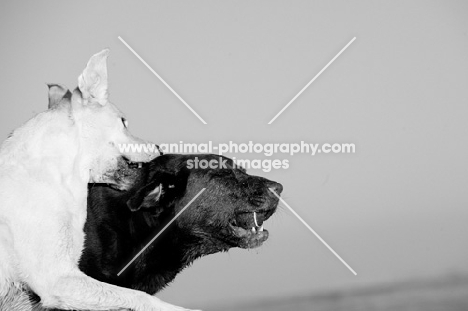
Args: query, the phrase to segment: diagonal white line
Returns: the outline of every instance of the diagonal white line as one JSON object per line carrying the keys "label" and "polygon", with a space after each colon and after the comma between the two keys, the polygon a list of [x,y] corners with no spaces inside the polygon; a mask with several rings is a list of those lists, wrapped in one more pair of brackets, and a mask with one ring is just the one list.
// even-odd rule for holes
{"label": "diagonal white line", "polygon": [[315,76],[313,78],[304,88],[302,88],[300,92],[289,101],[283,109],[279,112],[277,114],[268,124],[272,124],[275,120],[277,118],[306,90],[327,68],[351,45],[356,38],[357,37],[354,37],[334,58]]}
{"label": "diagonal white line", "polygon": [[345,265],[356,277],[357,273],[337,254],[314,230],[293,210],[272,188],[269,188],[269,189],[292,213],[310,230],[327,248]]}
{"label": "diagonal white line", "polygon": [[117,275],[118,276],[124,272],[144,251],[165,231],[185,210],[194,202],[196,198],[202,194],[205,190],[207,188],[203,188],[191,201],[187,203],[187,204],[180,212],[175,215],[167,225],[162,228],[150,242],[148,242],[146,246],[136,255],[134,257]]}
{"label": "diagonal white line", "polygon": [[137,53],[128,45],[124,39],[119,36],[118,37],[118,38],[135,56],[153,73],[170,91],[199,119],[202,123],[206,125],[207,124],[192,108],[188,103],[186,103],[184,99],[169,86],[161,76],[157,73],[140,57],[138,53]]}

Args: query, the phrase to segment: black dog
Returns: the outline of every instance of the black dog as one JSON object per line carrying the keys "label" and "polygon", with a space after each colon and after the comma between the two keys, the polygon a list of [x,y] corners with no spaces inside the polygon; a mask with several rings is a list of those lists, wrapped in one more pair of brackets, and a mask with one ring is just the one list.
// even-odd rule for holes
{"label": "black dog", "polygon": [[[261,177],[250,176],[241,168],[235,168],[231,159],[214,155],[163,155],[144,166],[135,181],[132,190],[124,192],[114,190],[108,187],[90,187],[88,203],[88,220],[85,226],[86,238],[85,248],[80,263],[80,269],[93,278],[120,286],[141,290],[151,294],[156,293],[173,280],[180,271],[201,256],[228,250],[233,247],[252,248],[260,246],[268,237],[268,231],[263,229],[263,222],[275,212],[279,200],[267,188],[273,188],[279,195],[283,189],[281,185]],[[142,255],[119,276],[116,274],[203,188],[207,188],[194,203],[185,210],[152,244]],[[229,168],[221,169],[188,169],[188,160],[224,160]]]}
{"label": "black dog", "polygon": [[[80,261],[80,269],[93,278],[116,285],[144,291],[150,294],[155,294],[173,280],[178,273],[196,259],[202,256],[228,250],[233,247],[252,248],[260,246],[268,237],[268,231],[263,229],[263,222],[275,212],[278,204],[278,198],[272,194],[269,188],[280,194],[282,190],[282,185],[261,177],[248,175],[243,168],[236,167],[230,159],[216,155],[181,155],[170,154],[160,156],[141,168],[133,167],[122,173],[120,177],[132,181],[133,185],[129,191],[121,191],[100,185],[90,185],[89,189],[87,221],[85,227],[86,239],[84,251]],[[206,189],[120,276],[116,274],[194,197],[204,188]],[[212,169],[190,169],[188,164],[198,158],[200,160],[225,162],[228,168]]]}

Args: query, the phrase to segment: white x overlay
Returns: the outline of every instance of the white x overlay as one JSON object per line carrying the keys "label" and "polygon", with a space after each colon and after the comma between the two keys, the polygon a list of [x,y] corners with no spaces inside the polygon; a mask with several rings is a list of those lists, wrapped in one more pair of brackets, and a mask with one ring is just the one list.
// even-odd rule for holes
{"label": "white x overlay", "polygon": [[204,188],[194,197],[193,197],[191,201],[187,203],[187,205],[170,220],[168,224],[161,229],[155,236],[155,237],[150,240],[145,247],[143,247],[141,251],[137,254],[134,257],[117,275],[118,276],[124,272],[144,251],[165,231],[185,210],[196,200],[198,196],[199,196],[204,192],[206,188]]}
{"label": "white x overlay", "polygon": [[308,84],[301,89],[299,93],[292,98],[281,111],[277,113],[277,115],[267,124],[272,124],[292,103],[313,83],[336,59],[353,43],[356,38],[355,36],[334,58],[327,63],[325,67],[316,74]]}
{"label": "white x overlay", "polygon": [[185,100],[168,84],[166,82],[160,75],[153,70],[151,66],[149,66],[143,58],[137,53],[136,53],[132,47],[131,48],[124,39],[119,36],[118,37],[118,38],[135,56],[153,73],[170,91],[188,108],[202,123],[206,125],[207,124],[189,104],[185,102]]}
{"label": "white x overlay", "polygon": [[315,231],[294,211],[272,188],[269,188],[269,189],[288,209],[306,226],[323,244],[341,261],[356,277],[357,273],[337,254]]}
{"label": "white x overlay", "polygon": [[[340,51],[314,76],[310,82],[299,91],[299,93],[294,96],[276,115],[268,124],[272,124],[307,88],[341,55],[355,40],[357,37],[353,37]],[[357,274],[315,231],[271,188],[268,188],[303,224],[309,230],[352,272],[356,276]],[[119,35],[118,39],[142,62],[165,86],[204,124],[207,124],[168,84],[131,48]],[[182,214],[185,210],[205,189],[204,187],[169,223],[129,262],[117,275],[120,276],[144,251],[147,248],[162,234],[165,229]]]}

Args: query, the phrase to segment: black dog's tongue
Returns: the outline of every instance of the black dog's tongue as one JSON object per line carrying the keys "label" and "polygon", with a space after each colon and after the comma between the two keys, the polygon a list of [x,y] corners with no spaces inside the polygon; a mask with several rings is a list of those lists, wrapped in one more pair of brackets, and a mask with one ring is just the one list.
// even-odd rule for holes
{"label": "black dog's tongue", "polygon": [[239,247],[247,249],[259,247],[262,243],[268,239],[269,235],[268,231],[263,229],[263,227],[258,228],[258,230],[253,228],[252,230],[241,228],[243,227],[234,227],[234,234],[241,239],[237,242]]}

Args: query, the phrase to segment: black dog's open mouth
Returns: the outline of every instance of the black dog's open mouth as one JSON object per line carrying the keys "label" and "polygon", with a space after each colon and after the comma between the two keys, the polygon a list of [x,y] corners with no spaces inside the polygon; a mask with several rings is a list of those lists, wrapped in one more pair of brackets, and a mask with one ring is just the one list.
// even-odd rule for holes
{"label": "black dog's open mouth", "polygon": [[276,207],[268,210],[262,210],[251,212],[241,212],[237,213],[235,220],[232,221],[230,225],[233,233],[237,241],[237,246],[243,248],[255,248],[260,246],[267,240],[269,236],[269,232],[265,229],[263,225],[264,221],[268,219],[275,211]]}

